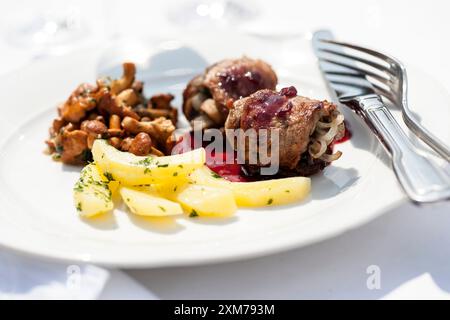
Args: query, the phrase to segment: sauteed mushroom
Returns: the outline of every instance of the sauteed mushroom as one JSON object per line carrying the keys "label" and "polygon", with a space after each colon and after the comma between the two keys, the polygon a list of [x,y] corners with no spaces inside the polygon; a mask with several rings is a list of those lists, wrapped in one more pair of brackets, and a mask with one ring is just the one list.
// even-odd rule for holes
{"label": "sauteed mushroom", "polygon": [[134,63],[123,63],[123,76],[115,81],[105,78],[97,79],[96,85],[82,84],[71,94],[67,101],[58,107],[59,117],[54,120],[49,131],[50,137],[46,142],[50,152],[65,163],[76,164],[82,163],[88,159],[94,140],[100,138],[107,139],[111,145],[119,149],[139,155],[153,154],[158,155],[165,155],[160,150],[170,150],[171,146],[166,146],[169,137],[175,129],[177,121],[177,111],[171,104],[174,95],[162,93],[153,96],[147,100],[143,95],[143,82],[135,80],[136,69]]}

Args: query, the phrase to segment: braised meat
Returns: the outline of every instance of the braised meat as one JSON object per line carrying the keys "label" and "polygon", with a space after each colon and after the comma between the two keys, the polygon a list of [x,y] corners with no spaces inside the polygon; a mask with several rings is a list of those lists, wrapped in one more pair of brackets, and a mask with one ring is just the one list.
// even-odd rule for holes
{"label": "braised meat", "polygon": [[[225,124],[225,129],[241,129],[245,130],[254,129],[259,135],[262,129],[271,129],[267,132],[277,132],[279,136],[279,153],[278,162],[281,175],[302,175],[307,176],[315,173],[322,169],[330,162],[339,158],[340,153],[332,154],[331,146],[334,140],[340,139],[344,133],[345,129],[342,116],[334,104],[324,101],[315,100],[297,95],[295,87],[287,87],[278,92],[266,89],[258,91],[248,97],[236,101],[231,109]],[[260,163],[248,164],[248,170],[252,172],[259,167]],[[246,163],[250,154],[249,147],[246,143]]]}
{"label": "braised meat", "polygon": [[243,97],[246,97],[255,92],[261,89],[275,89],[277,82],[277,77],[270,65],[263,61],[251,59],[247,57],[243,57],[238,59],[229,59],[221,61],[212,65],[205,70],[204,74],[197,76],[190,81],[183,93],[183,111],[188,120],[192,120],[201,121],[203,128],[218,127],[222,127],[225,121],[229,111],[235,101]]}

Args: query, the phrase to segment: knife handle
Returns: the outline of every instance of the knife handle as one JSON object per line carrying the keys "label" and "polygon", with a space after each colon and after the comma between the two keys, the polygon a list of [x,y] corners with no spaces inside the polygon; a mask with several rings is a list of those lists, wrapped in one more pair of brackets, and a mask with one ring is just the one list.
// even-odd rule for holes
{"label": "knife handle", "polygon": [[433,202],[450,199],[450,176],[441,168],[429,159],[419,153],[405,133],[401,128],[385,105],[382,102],[379,96],[375,95],[368,95],[355,99],[359,106],[358,110],[390,154],[394,171],[401,185],[409,198],[416,202]]}

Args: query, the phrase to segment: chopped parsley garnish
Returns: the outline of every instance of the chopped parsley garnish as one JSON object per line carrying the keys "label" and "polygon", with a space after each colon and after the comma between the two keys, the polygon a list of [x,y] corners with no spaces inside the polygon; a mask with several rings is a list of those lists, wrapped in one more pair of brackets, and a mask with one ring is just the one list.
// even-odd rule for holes
{"label": "chopped parsley garnish", "polygon": [[179,164],[181,165],[178,165],[179,168],[183,168],[183,165]]}
{"label": "chopped parsley garnish", "polygon": [[166,164],[158,164],[157,167],[167,167],[170,165]]}
{"label": "chopped parsley garnish", "polygon": [[82,211],[82,206],[81,202],[78,202],[76,207],[77,211]]}
{"label": "chopped parsley garnish", "polygon": [[144,174],[150,173],[151,171],[151,169],[147,168],[144,169]]}
{"label": "chopped parsley garnish", "polygon": [[178,176],[178,172],[174,172],[173,174],[174,178],[176,176]]}
{"label": "chopped parsley garnish", "polygon": [[161,206],[157,206],[164,212],[166,212],[166,209],[163,207]]}
{"label": "chopped parsley garnish", "polygon": [[210,174],[212,175],[211,176],[214,178],[215,178],[219,179],[222,178],[220,175],[214,172]]}
{"label": "chopped parsley garnish", "polygon": [[290,193],[290,190],[285,190],[286,193]]}
{"label": "chopped parsley garnish", "polygon": [[[92,167],[87,165],[82,171],[79,179],[73,188],[74,192],[84,192],[87,190],[93,193],[96,197],[101,199],[107,202],[111,200],[112,194],[110,189],[108,185],[110,181],[102,181],[94,180],[92,176]],[[109,176],[106,173],[105,176]]]}
{"label": "chopped parsley garnish", "polygon": [[269,205],[271,205],[273,203],[273,199],[271,198],[270,198],[267,203]]}
{"label": "chopped parsley garnish", "polygon": [[82,192],[83,190],[83,185],[80,181],[76,183],[74,188],[72,189],[76,192]]}
{"label": "chopped parsley garnish", "polygon": [[108,172],[104,172],[104,176],[109,180],[107,181],[115,181],[115,180],[112,174]]}
{"label": "chopped parsley garnish", "polygon": [[175,186],[173,190],[175,193],[176,191],[178,187],[179,186]]}
{"label": "chopped parsley garnish", "polygon": [[199,216],[195,209],[192,209],[191,213],[190,213],[189,217],[194,218]]}
{"label": "chopped parsley garnish", "polygon": [[141,165],[147,166],[151,165],[154,159],[154,158],[150,156],[151,157],[147,157],[144,159],[136,162],[136,164]]}

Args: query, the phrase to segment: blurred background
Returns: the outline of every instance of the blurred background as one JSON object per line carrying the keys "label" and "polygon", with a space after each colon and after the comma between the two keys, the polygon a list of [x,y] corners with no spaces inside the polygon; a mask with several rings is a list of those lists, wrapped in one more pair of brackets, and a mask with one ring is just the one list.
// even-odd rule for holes
{"label": "blurred background", "polygon": [[[2,1],[2,18],[0,22],[0,49],[3,58],[0,62],[0,75],[36,59],[40,59],[53,55],[61,55],[77,49],[101,45],[118,39],[155,37],[159,38],[182,37],[183,32],[222,29],[285,40],[299,35],[306,35],[320,27],[330,27],[340,38],[360,43],[393,53],[400,59],[421,64],[429,71],[449,70],[450,62],[447,58],[450,49],[446,42],[445,34],[448,29],[448,19],[449,6],[447,1],[368,0],[362,1],[349,0],[333,1],[329,0],[305,1],[222,0],[146,1],[129,0],[125,1],[110,0],[104,1],[69,0],[65,1],[47,0],[34,1],[28,0]],[[444,73],[433,72],[437,78],[447,85],[449,81]]]}

